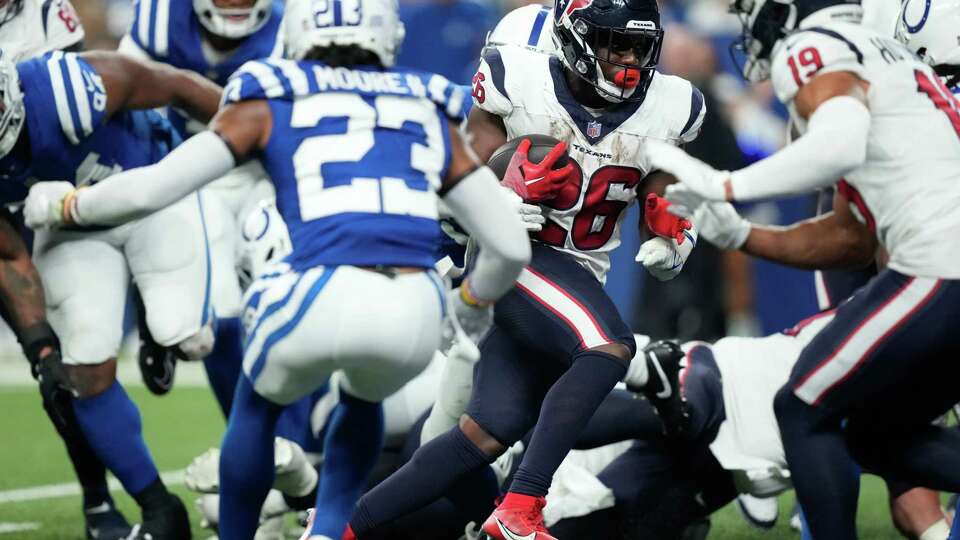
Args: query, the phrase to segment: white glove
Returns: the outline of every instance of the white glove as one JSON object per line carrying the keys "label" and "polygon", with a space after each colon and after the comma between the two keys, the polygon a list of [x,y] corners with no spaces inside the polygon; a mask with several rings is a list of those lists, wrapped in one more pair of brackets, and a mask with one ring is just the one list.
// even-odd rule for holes
{"label": "white glove", "polygon": [[493,324],[493,311],[492,306],[471,306],[464,301],[459,288],[449,290],[447,296],[450,313],[448,315],[448,329],[445,329],[445,338],[450,335],[449,344],[454,345],[465,340],[476,345]]}
{"label": "white glove", "polygon": [[66,197],[76,191],[74,186],[71,182],[57,181],[45,181],[34,184],[30,189],[24,205],[24,216],[27,226],[33,229],[58,227],[64,224],[63,204]]}
{"label": "white glove", "polygon": [[722,202],[710,202],[701,205],[693,214],[693,219],[699,230],[700,236],[721,249],[727,249],[736,250],[741,248],[746,241],[750,234],[752,226],[750,222],[743,218],[730,203]]}
{"label": "white glove", "polygon": [[522,198],[518,195],[510,188],[505,186],[501,186],[506,197],[516,213],[520,216],[522,222],[525,228],[529,232],[538,232],[542,230],[542,227],[545,222],[545,218],[542,214],[542,208],[538,205],[525,203]]}
{"label": "white glove", "polygon": [[[659,237],[654,237],[643,243],[635,258],[636,261],[641,263],[648,271],[652,275],[660,281],[669,281],[680,273],[685,262],[691,253],[695,243],[688,240],[679,245],[676,240]],[[688,231],[695,240],[697,236],[696,230],[692,229]]]}
{"label": "white glove", "polygon": [[[681,149],[671,144],[655,140],[646,140],[644,150],[653,168],[669,173],[695,193],[708,200],[724,201],[726,199],[724,183],[729,177],[729,171],[718,171],[701,161],[689,155]],[[672,199],[669,190],[666,195],[667,199],[678,204],[684,204],[683,201]]]}

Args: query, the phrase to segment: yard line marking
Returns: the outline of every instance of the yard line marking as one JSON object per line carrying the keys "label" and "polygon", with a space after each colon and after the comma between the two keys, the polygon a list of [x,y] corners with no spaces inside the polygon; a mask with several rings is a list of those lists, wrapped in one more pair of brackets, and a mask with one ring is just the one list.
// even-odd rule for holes
{"label": "yard line marking", "polygon": [[7,522],[0,522],[0,534],[17,532],[37,530],[41,527],[39,523],[31,522],[23,522],[19,523]]}
{"label": "yard line marking", "polygon": [[[0,491],[0,504],[22,502],[47,499],[61,497],[82,495],[81,486],[75,482],[68,483],[54,484]],[[168,485],[183,484],[186,470],[169,471],[161,474],[162,481]],[[111,477],[107,483],[111,491],[118,491],[123,489],[119,481]],[[1,529],[0,532],[8,532]]]}

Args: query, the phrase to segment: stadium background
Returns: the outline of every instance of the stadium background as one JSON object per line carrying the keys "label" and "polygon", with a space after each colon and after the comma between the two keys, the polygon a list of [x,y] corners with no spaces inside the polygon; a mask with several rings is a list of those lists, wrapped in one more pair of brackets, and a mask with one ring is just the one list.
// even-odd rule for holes
{"label": "stadium background", "polygon": [[[733,253],[721,253],[704,245],[698,247],[680,278],[664,286],[648,278],[632,258],[640,244],[636,207],[625,219],[623,245],[615,254],[607,288],[634,330],[656,336],[711,340],[727,334],[761,335],[782,329],[817,310],[813,273],[793,270]],[[771,153],[784,144],[786,112],[776,103],[769,85],[746,87],[728,54],[728,46],[740,30],[738,21],[725,13],[727,0],[661,0],[667,29],[660,69],[688,78],[704,91],[710,116],[700,144],[700,157],[721,168],[737,168]],[[60,441],[44,416],[27,367],[12,334],[0,331],[0,471],[0,540],[20,538],[53,539],[83,538],[78,490]],[[134,362],[122,361],[119,374],[142,409],[147,440],[161,471],[166,471],[185,501],[194,499],[176,482],[191,459],[210,446],[218,445],[224,424],[199,365],[181,365],[177,375],[177,388],[169,395],[158,399],[141,387]],[[408,31],[399,63],[438,72],[462,84],[469,83],[483,39],[504,12],[529,2],[514,0],[487,2],[472,0],[401,0],[401,14]],[[85,46],[90,49],[114,49],[130,23],[133,7],[130,0],[73,0],[86,30]],[[899,538],[890,523],[883,486],[876,478],[866,478],[859,517],[863,539]],[[751,529],[728,507],[715,520],[710,538],[789,538],[797,535],[787,527],[793,495],[781,496],[781,516],[777,528],[766,533]],[[744,214],[754,222],[786,224],[813,215],[816,202],[813,196],[743,207]],[[127,496],[114,492],[127,517],[136,518],[135,506]],[[196,538],[208,537],[199,527],[193,510]]]}

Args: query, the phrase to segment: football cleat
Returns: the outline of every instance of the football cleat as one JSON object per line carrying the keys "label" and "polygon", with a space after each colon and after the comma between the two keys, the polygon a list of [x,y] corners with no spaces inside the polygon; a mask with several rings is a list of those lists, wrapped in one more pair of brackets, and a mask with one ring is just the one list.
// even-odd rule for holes
{"label": "football cleat", "polygon": [[545,497],[535,497],[509,493],[484,523],[481,529],[488,540],[557,540],[554,536],[550,535],[545,526],[542,511],[546,504]]}
{"label": "football cleat", "polygon": [[109,502],[105,501],[100,505],[84,509],[86,539],[91,540],[124,540],[130,535],[132,528],[123,515]]}
{"label": "football cleat", "polygon": [[765,530],[771,529],[775,526],[778,519],[779,511],[778,501],[775,497],[767,498],[760,498],[747,494],[742,494],[737,497],[736,501],[737,507],[744,520],[754,527]]}
{"label": "football cleat", "polygon": [[169,494],[168,503],[161,507],[154,509],[143,509],[143,522],[134,526],[127,540],[180,540],[192,538],[189,519],[187,511],[181,500],[175,495]]}
{"label": "football cleat", "polygon": [[173,386],[178,351],[177,347],[165,347],[157,343],[153,338],[147,326],[145,308],[139,294],[134,294],[134,302],[137,308],[139,341],[138,363],[144,384],[154,395],[163,395],[169,392]]}
{"label": "football cleat", "polygon": [[649,344],[642,350],[649,374],[647,382],[642,388],[628,387],[630,390],[644,394],[660,415],[666,433],[671,436],[682,435],[688,430],[689,414],[688,408],[680,386],[680,373],[684,366],[685,353],[675,341],[663,340]]}

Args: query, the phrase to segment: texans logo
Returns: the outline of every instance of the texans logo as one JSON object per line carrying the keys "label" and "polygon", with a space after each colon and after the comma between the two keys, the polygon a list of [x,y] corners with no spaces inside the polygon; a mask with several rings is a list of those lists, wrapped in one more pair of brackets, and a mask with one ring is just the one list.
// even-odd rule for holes
{"label": "texans logo", "polygon": [[588,8],[593,2],[593,0],[567,0],[564,2],[560,2],[560,9],[557,11],[567,17],[571,16],[575,11]]}

